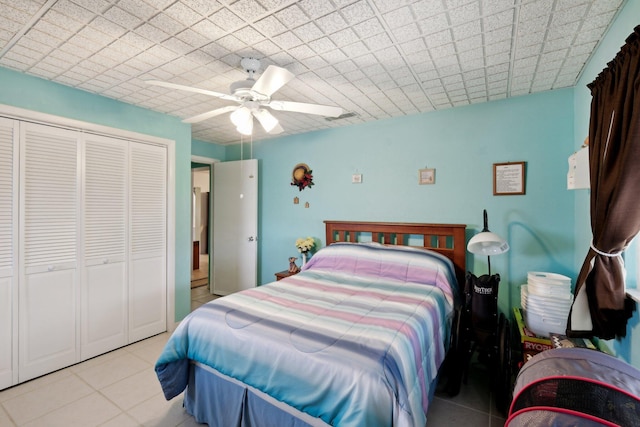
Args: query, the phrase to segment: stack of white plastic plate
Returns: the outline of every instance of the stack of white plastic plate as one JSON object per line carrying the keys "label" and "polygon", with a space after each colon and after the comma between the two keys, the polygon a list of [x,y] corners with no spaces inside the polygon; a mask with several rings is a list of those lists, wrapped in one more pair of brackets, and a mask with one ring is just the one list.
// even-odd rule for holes
{"label": "stack of white plastic plate", "polygon": [[529,330],[540,336],[548,337],[550,333],[565,334],[567,321],[573,298],[571,290],[571,278],[557,274],[541,272],[528,272],[528,284],[521,286],[521,303],[524,310],[525,323]]}

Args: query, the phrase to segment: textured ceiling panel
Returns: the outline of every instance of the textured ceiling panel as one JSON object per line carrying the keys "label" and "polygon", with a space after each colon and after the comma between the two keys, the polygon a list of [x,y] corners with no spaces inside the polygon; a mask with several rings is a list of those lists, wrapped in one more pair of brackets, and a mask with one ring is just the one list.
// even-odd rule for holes
{"label": "textured ceiling panel", "polygon": [[[271,64],[286,68],[297,76],[273,95],[272,99],[338,106],[353,117],[329,121],[320,116],[272,110],[287,134],[291,134],[483,102],[573,86],[588,59],[626,0],[241,0],[0,0],[0,66],[186,119],[210,110],[236,104],[216,97],[149,85],[144,81],[154,79],[230,94],[230,84],[248,77],[240,66],[241,58],[251,56],[261,60],[262,70]],[[225,114],[192,125],[193,138],[224,144],[240,142],[240,136]],[[254,126],[254,140],[270,138],[259,126]]]}

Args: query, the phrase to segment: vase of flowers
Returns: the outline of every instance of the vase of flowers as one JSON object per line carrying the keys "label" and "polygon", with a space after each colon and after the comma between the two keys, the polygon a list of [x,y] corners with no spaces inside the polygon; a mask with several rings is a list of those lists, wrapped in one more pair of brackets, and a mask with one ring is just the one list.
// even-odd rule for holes
{"label": "vase of flowers", "polygon": [[314,248],[315,242],[312,237],[308,237],[304,238],[298,238],[295,243],[298,250],[302,255],[302,266],[306,265],[307,258],[307,254]]}

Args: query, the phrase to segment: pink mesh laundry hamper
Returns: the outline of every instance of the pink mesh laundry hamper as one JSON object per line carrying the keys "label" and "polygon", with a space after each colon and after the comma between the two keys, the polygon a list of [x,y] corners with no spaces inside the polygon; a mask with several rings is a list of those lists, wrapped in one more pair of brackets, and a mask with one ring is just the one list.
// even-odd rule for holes
{"label": "pink mesh laundry hamper", "polygon": [[621,360],[602,352],[581,348],[561,348],[540,352],[524,365],[517,377],[508,419],[505,425],[510,427],[531,426],[559,427],[580,426],[640,426],[640,371]]}

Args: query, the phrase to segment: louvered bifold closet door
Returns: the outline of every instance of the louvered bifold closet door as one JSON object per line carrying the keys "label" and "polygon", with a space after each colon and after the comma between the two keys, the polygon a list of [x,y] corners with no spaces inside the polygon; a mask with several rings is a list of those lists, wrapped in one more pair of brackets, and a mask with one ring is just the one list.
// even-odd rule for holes
{"label": "louvered bifold closet door", "polygon": [[130,225],[129,302],[129,341],[132,342],[166,331],[166,284],[167,194],[167,158],[166,147],[137,143],[130,143]]}
{"label": "louvered bifold closet door", "polygon": [[16,121],[0,118],[0,390],[17,383],[17,331],[15,327],[17,323],[17,310],[15,309],[17,302],[17,258],[18,224],[17,220],[18,180],[18,125]]}
{"label": "louvered bifold closet door", "polygon": [[81,288],[81,359],[84,360],[127,344],[127,315],[126,244],[128,145],[127,141],[95,135],[86,135],[83,142],[84,150],[84,185],[83,189],[84,241],[83,253],[84,265]]}
{"label": "louvered bifold closet door", "polygon": [[20,191],[20,225],[21,241],[20,255],[21,271],[19,287],[19,378],[20,382],[77,362],[79,358],[77,337],[78,275],[78,190],[79,184],[78,161],[78,141],[76,132],[52,127],[21,122]]}

